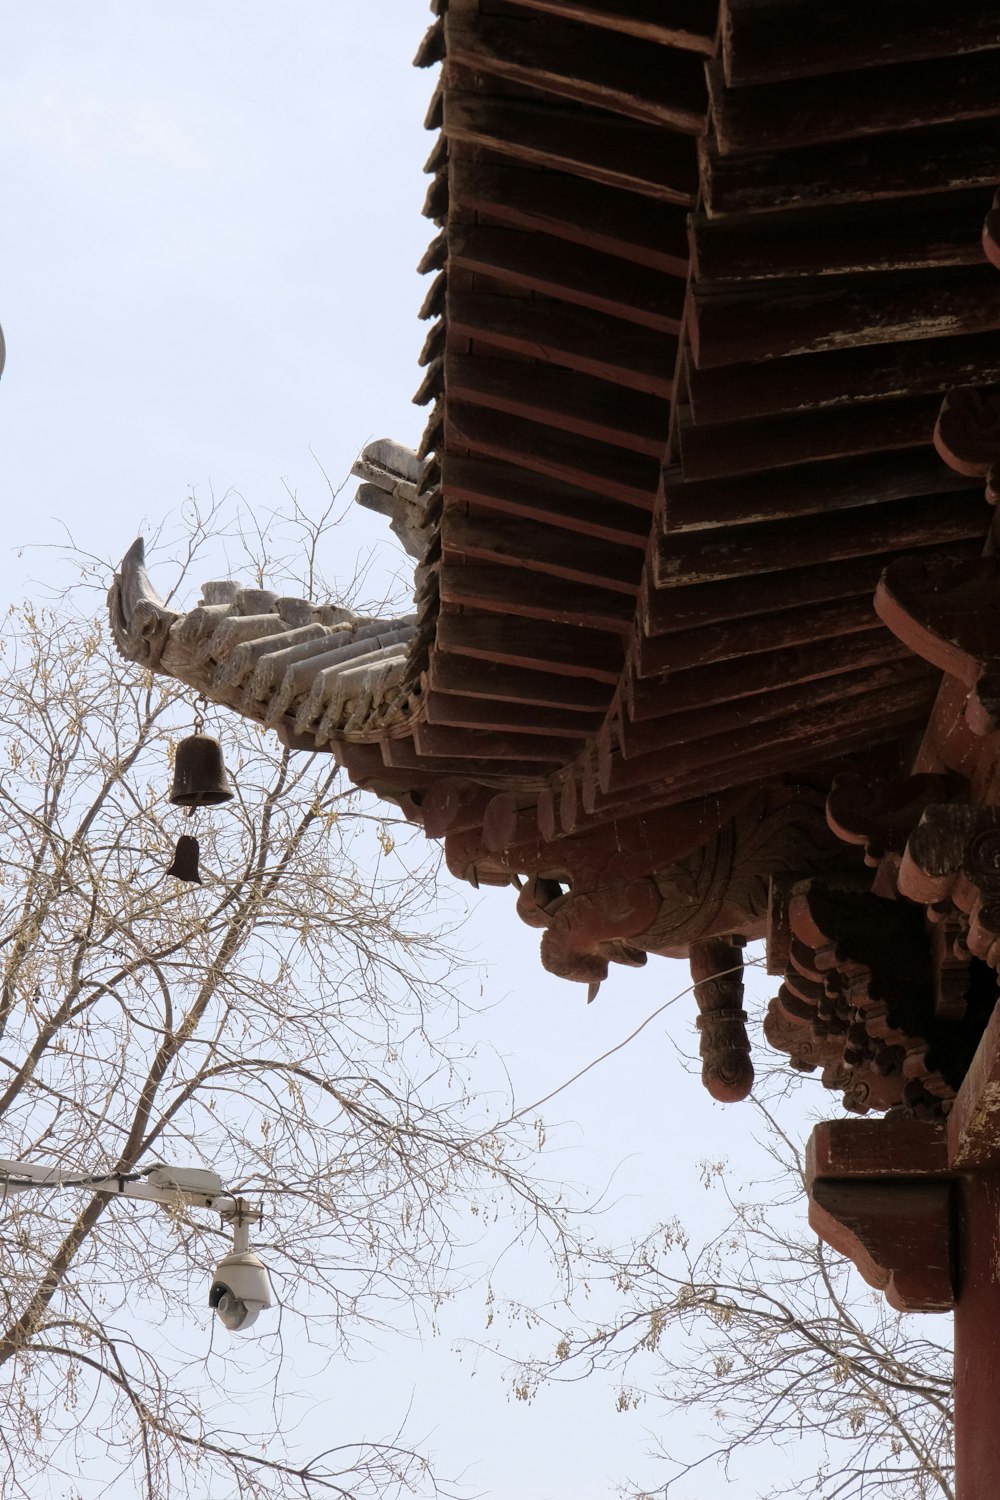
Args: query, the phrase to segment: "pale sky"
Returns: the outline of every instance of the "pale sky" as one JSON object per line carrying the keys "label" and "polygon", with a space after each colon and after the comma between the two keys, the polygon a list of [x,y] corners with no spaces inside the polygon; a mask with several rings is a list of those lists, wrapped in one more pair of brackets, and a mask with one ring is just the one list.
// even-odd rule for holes
{"label": "pale sky", "polygon": [[[421,168],[434,140],[422,127],[434,76],[409,65],[429,16],[419,0],[238,0],[0,0],[5,44],[0,61],[0,163],[6,215],[0,246],[0,316],[9,349],[0,394],[0,491],[4,524],[0,571],[7,601],[60,576],[56,554],[19,548],[58,542],[64,525],[87,550],[118,558],[139,529],[177,510],[189,489],[241,492],[252,505],[281,506],[284,483],[315,502],[323,491],[317,463],[339,481],[363,442],[380,435],[417,443],[423,414],[410,404],[425,330],[415,316],[424,292],[414,267],[435,230],[419,213],[427,183]],[[509,1401],[498,1366],[454,1359],[452,1341],[484,1332],[482,1287],[447,1312],[445,1334],[422,1347],[402,1342],[310,1391],[315,1429],[347,1439],[392,1428],[412,1399],[412,1436],[428,1435],[445,1472],[464,1471],[474,1491],[504,1500],[599,1500],[628,1478],[642,1480],[656,1406],[618,1415],[613,1390],[598,1383],[544,1394],[531,1408]],[[553,1102],[546,1113],[561,1151],[548,1166],[597,1192],[619,1167],[604,1231],[610,1238],[677,1214],[695,1224],[708,1212],[697,1163],[733,1154],[753,1172],[746,1113],[714,1104],[685,1071],[666,1033],[695,1050],[691,998]],[[643,972],[618,971],[589,1008],[582,989],[547,976],[537,961],[537,935],[516,921],[511,892],[486,892],[462,940],[487,966],[485,1035],[507,1059],[519,1105],[541,1096],[617,1042],[688,979],[684,967],[655,960]],[[401,560],[381,518],[358,511],[327,571],[350,578],[356,553],[376,547],[386,569]],[[748,1482],[700,1472],[689,1494],[749,1498]],[[527,1294],[545,1295],[547,1272],[525,1268]]]}

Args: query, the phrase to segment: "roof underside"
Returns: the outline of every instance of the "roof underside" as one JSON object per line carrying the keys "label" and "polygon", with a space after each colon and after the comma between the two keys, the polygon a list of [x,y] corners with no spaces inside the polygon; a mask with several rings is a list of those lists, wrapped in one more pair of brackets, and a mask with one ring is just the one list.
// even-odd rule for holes
{"label": "roof underside", "polygon": [[355,778],[432,806],[484,810],[499,788],[511,791],[492,843],[537,827],[549,838],[642,810],[821,764],[902,735],[925,719],[936,678],[877,622],[870,599],[881,568],[899,551],[980,549],[989,519],[980,481],[953,473],[932,448],[935,417],[949,387],[1000,381],[1000,277],[984,259],[980,232],[992,200],[1000,135],[1000,25],[994,5],[841,1],[818,12],[812,0],[728,0],[718,18],[713,0],[442,0],[417,62],[443,64],[427,123],[435,132],[426,212],[440,228],[427,254],[425,376],[417,398],[431,407],[424,443],[427,555],[418,575],[419,632],[409,680],[421,703],[410,733],[344,752]]}

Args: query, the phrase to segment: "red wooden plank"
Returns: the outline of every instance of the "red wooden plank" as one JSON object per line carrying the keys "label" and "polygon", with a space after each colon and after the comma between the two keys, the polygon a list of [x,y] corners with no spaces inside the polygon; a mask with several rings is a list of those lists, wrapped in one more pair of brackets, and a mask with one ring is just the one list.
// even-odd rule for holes
{"label": "red wooden plank", "polygon": [[837,600],[803,609],[789,609],[653,638],[639,637],[635,647],[635,671],[640,678],[652,678],[666,672],[680,672],[718,662],[751,656],[759,652],[773,652],[821,639],[828,643],[843,636],[870,630],[876,620],[870,593],[860,597]]}
{"label": "red wooden plank", "polygon": [[458,207],[488,216],[490,220],[513,228],[548,234],[683,279],[687,274],[688,246],[683,208],[577,177],[546,170],[487,162],[458,145],[448,166],[452,201]]}
{"label": "red wooden plank", "polygon": [[703,65],[697,55],[652,47],[644,39],[608,34],[571,21],[548,18],[542,24],[521,14],[521,19],[491,17],[481,14],[471,21],[449,12],[446,16],[447,58],[479,73],[500,78],[579,103],[684,132],[696,133],[702,129],[708,104]]}
{"label": "red wooden plank", "polygon": [[998,1104],[1000,1097],[1000,1007],[991,1014],[972,1062],[961,1085],[948,1121],[949,1156],[953,1165],[964,1170],[970,1169],[996,1171],[1000,1166],[1000,1133],[997,1128]]}
{"label": "red wooden plank", "polygon": [[771,83],[766,89],[727,87],[721,61],[707,65],[714,124],[722,153],[779,150],[791,141],[800,146],[816,142],[853,139],[883,132],[1000,115],[1000,52],[993,50],[969,55],[900,64],[855,73],[847,89],[840,73]]}
{"label": "red wooden plank", "polygon": [[529,298],[448,291],[446,318],[449,339],[475,340],[477,344],[513,352],[535,360],[581,372],[639,392],[670,399],[676,348],[675,339],[623,320],[537,296]]}
{"label": "red wooden plank", "polygon": [[637,595],[640,561],[634,550],[567,533],[563,530],[518,518],[497,516],[489,513],[469,515],[466,508],[450,504],[445,507],[441,522],[441,542],[444,554],[457,553],[466,558],[487,562],[514,564],[527,570],[620,592],[632,598]]}
{"label": "red wooden plank", "polygon": [[928,392],[943,392],[956,385],[997,383],[1000,379],[1000,342],[993,332],[958,337],[926,339],[909,343],[851,348],[758,364],[748,364],[698,371],[684,363],[688,397],[696,422],[744,420],[794,410]]}
{"label": "red wooden plank", "polygon": [[939,126],[852,141],[826,143],[746,156],[722,156],[713,144],[702,141],[700,167],[705,206],[710,215],[762,212],[784,208],[866,201],[995,184],[997,155],[1000,144],[1000,121],[992,119]]}
{"label": "red wooden plank", "polygon": [[520,100],[494,99],[451,91],[444,100],[444,132],[448,139],[482,147],[519,161],[575,175],[684,206],[692,205],[697,186],[697,164],[690,140],[642,123],[627,121],[607,112],[562,106],[541,105]]}
{"label": "red wooden plank", "polygon": [[616,816],[627,816],[635,805],[663,807],[675,806],[697,796],[710,795],[781,775],[825,774],[829,763],[849,754],[891,744],[918,729],[932,699],[932,693],[915,704],[909,701],[891,706],[883,703],[880,718],[870,714],[866,720],[845,722],[829,728],[822,734],[814,732],[807,743],[780,737],[751,753],[743,749],[730,759],[700,763],[693,756],[689,767],[632,791],[604,796],[595,782],[580,788],[584,811],[600,822],[612,808]]}
{"label": "red wooden plank", "polygon": [[530,571],[517,566],[450,565],[442,568],[439,585],[442,602],[525,619],[552,622],[624,635],[629,631],[635,611],[634,600],[624,594],[599,589]]}
{"label": "red wooden plank", "polygon": [[524,762],[528,761],[562,765],[576,753],[579,742],[571,739],[561,739],[537,734],[463,728],[417,722],[413,730],[413,739],[417,752],[423,757],[460,761],[476,760],[481,763]]}
{"label": "red wooden plank", "polygon": [[440,640],[431,655],[428,668],[428,683],[431,689],[469,697],[577,711],[582,715],[605,714],[612,690],[606,684],[579,677],[559,676],[550,672],[525,670],[482,659],[454,655],[442,650]]}
{"label": "red wooden plank", "polygon": [[791,689],[798,692],[802,685],[839,677],[843,673],[876,668],[908,658],[908,650],[884,628],[880,627],[837,638],[833,649],[828,638],[789,647],[731,658],[649,681],[631,681],[626,696],[627,717],[621,719],[619,739],[626,757],[645,752],[642,747],[650,748],[664,728],[662,721],[672,716],[712,711],[722,705],[730,713],[736,703]]}
{"label": "red wooden plank", "polygon": [[[471,779],[480,779],[486,784],[508,778],[530,785],[536,785],[551,773],[551,762],[537,759],[507,760],[501,773],[495,760],[479,757],[459,757],[422,755],[415,749],[413,739],[383,741],[388,764],[394,773],[387,779],[387,784],[394,787],[399,783],[409,782],[418,790],[441,777]],[[366,785],[380,796],[380,778],[373,775]],[[509,875],[499,880],[482,882],[503,885],[509,884]],[[390,791],[389,795],[399,797],[399,791]]]}
{"label": "red wooden plank", "polygon": [[912,275],[885,274],[817,280],[805,286],[793,282],[786,288],[763,285],[752,292],[696,292],[689,330],[693,358],[698,369],[752,360],[795,356],[869,344],[904,343],[934,337],[982,333],[1000,327],[1000,277],[987,265]]}
{"label": "red wooden plank", "polygon": [[[866,649],[847,654],[839,641],[835,652],[827,648],[827,656],[839,662],[827,673],[792,681],[788,685],[773,687],[763,684],[756,692],[740,693],[721,703],[703,702],[685,711],[676,703],[663,716],[635,724],[626,719],[620,722],[616,743],[624,762],[647,759],[665,751],[714,734],[740,734],[751,727],[797,716],[801,711],[846,701],[861,692],[880,690],[891,692],[901,681],[915,674],[912,656],[866,633],[853,638],[864,642]],[[670,679],[664,685],[663,704],[670,704]],[[749,658],[751,664],[760,660],[761,656]],[[743,667],[743,660],[730,667]]]}
{"label": "red wooden plank", "polygon": [[[912,496],[930,496],[973,489],[976,481],[959,479],[941,463],[929,442],[905,452],[857,456],[760,474],[684,482],[674,468],[664,472],[663,486],[665,498],[663,532],[674,541],[696,532],[818,515],[833,517],[836,512],[863,511]],[[863,515],[842,516],[831,526],[861,531],[868,523]]]}
{"label": "red wooden plank", "polygon": [[431,691],[423,700],[428,723],[489,730],[506,733],[528,733],[562,739],[574,738],[582,741],[600,726],[600,715],[585,715],[571,711],[478,698],[463,697]]}
{"label": "red wooden plank", "polygon": [[[616,754],[601,757],[598,769],[601,791],[610,794],[708,766],[783,745],[800,757],[812,755],[812,738],[823,739],[867,722],[874,735],[884,714],[930,707],[938,677],[917,659],[896,663],[889,681],[872,681],[879,675],[866,669],[840,678],[840,695],[831,698],[824,683],[799,690],[799,707],[788,710],[794,694],[784,689],[772,695],[775,712],[759,719],[752,715],[743,723],[738,711],[685,715],[679,727],[691,729],[689,738],[674,738],[650,752],[627,760]],[[663,722],[663,739],[670,739],[670,719]],[[700,718],[707,718],[708,732],[698,733]]]}
{"label": "red wooden plank", "polygon": [[[646,577],[639,602],[644,632],[650,636],[674,633],[770,612],[808,608],[838,599],[871,597],[884,567],[897,554],[891,552],[831,563],[820,563],[782,573],[780,596],[776,596],[774,581],[768,574],[720,583],[656,589]],[[978,555],[982,544],[968,544],[970,556]]]}
{"label": "red wooden plank", "polygon": [[944,1182],[836,1182],[819,1180],[810,1191],[809,1222],[816,1233],[842,1255],[848,1256],[870,1285],[884,1292],[889,1303],[899,1311],[948,1312],[955,1306],[955,1272],[951,1251],[953,1214],[950,1183]]}
{"label": "red wooden plank", "polygon": [[[606,381],[561,369],[475,355],[447,354],[443,363],[448,400],[470,403],[657,459],[661,458],[665,447],[669,414],[668,403],[661,398],[622,390]],[[923,405],[929,416],[926,438],[932,437],[939,401],[933,400],[933,406],[925,400]]]}
{"label": "red wooden plank", "polygon": [[928,269],[945,266],[982,265],[979,229],[991,198],[988,188],[973,189],[829,208],[793,209],[749,219],[711,219],[701,212],[692,217],[690,241],[693,276],[697,282],[753,284],[780,279]]}
{"label": "red wooden plank", "polygon": [[449,263],[528,291],[532,291],[668,334],[680,332],[684,292],[681,282],[658,271],[629,264],[585,246],[571,246],[551,236],[511,229],[453,225],[449,232]]}
{"label": "red wooden plank", "polygon": [[460,655],[552,674],[587,678],[612,685],[617,683],[624,657],[621,641],[605,633],[577,627],[535,623],[525,620],[467,613],[462,615],[441,615],[437,622],[436,645],[438,649]]}
{"label": "red wooden plank", "polygon": [[769,524],[765,523],[664,538],[657,552],[657,579],[666,586],[675,581],[706,582],[761,573],[778,574],[783,569],[805,566],[818,557],[835,560],[894,550],[900,551],[985,534],[990,520],[974,491],[902,500],[865,508],[853,525],[846,524],[843,512],[804,516]]}
{"label": "red wooden plank", "polygon": [[[462,449],[486,457],[514,463],[531,472],[599,493],[606,501],[618,501],[649,513],[653,507],[660,469],[654,460],[525,421],[456,402],[449,402],[446,429],[448,450]],[[615,525],[611,514],[606,521],[610,530]]]}
{"label": "red wooden plank", "polygon": [[677,426],[684,477],[691,481],[743,474],[872,453],[904,450],[931,441],[941,399],[938,393],[873,404],[785,414],[749,422],[696,426],[682,414]]}
{"label": "red wooden plank", "polygon": [[540,521],[571,533],[595,538],[632,549],[644,549],[648,537],[649,515],[628,505],[610,505],[590,491],[561,482],[548,474],[541,480],[514,464],[448,453],[443,458],[443,485],[446,496],[452,500],[462,500],[507,515]]}
{"label": "red wooden plank", "polygon": [[993,0],[953,0],[945,7],[937,0],[859,0],[839,0],[835,6],[817,6],[814,0],[774,0],[763,6],[756,0],[724,0],[722,27],[724,59],[729,83],[758,83],[817,74],[840,73],[910,60],[962,54],[1000,45],[1000,21]]}
{"label": "red wooden plank", "polygon": [[840,1119],[825,1121],[814,1127],[806,1149],[806,1186],[819,1179],[878,1179],[911,1177],[942,1178],[950,1173],[945,1126],[936,1122],[887,1118],[856,1120]]}
{"label": "red wooden plank", "polygon": [[718,0],[517,0],[522,8],[546,14],[557,15],[653,42],[694,51],[703,55],[712,55]]}

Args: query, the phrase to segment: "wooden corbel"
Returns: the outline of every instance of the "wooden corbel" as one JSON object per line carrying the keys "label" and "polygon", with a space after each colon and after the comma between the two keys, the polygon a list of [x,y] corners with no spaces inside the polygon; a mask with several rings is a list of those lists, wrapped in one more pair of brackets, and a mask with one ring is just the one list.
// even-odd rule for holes
{"label": "wooden corbel", "polygon": [[953,1232],[952,1184],[944,1125],[888,1119],[871,1121],[827,1121],[816,1127],[809,1143],[806,1174],[810,1225],[827,1244],[851,1260],[867,1283],[884,1292],[890,1305],[901,1311],[949,1312],[956,1301],[956,1257]]}

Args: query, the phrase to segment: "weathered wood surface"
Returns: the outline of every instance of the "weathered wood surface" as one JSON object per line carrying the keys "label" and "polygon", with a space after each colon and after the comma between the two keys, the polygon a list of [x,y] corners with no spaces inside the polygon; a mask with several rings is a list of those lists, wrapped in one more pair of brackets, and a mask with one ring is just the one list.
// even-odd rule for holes
{"label": "weathered wood surface", "polygon": [[956,1303],[956,1268],[953,1264],[950,1226],[952,1189],[946,1182],[841,1182],[817,1180],[809,1191],[809,1223],[816,1233],[838,1252],[850,1258],[868,1284],[885,1293],[888,1303],[899,1311],[948,1312]]}
{"label": "weathered wood surface", "polygon": [[956,0],[945,9],[935,0],[881,0],[876,8],[862,0],[838,0],[837,4],[819,8],[809,0],[776,0],[765,7],[753,0],[722,0],[723,57],[729,82],[734,85],[766,82],[824,74],[841,73],[928,58],[962,55],[1000,46],[1000,21],[990,0]]}
{"label": "weathered wood surface", "polygon": [[485,562],[508,563],[527,570],[619,592],[633,600],[638,592],[640,564],[634,549],[559,531],[542,523],[487,512],[469,513],[468,508],[449,503],[441,517],[441,543],[443,552]]}
{"label": "weathered wood surface", "polygon": [[807,463],[822,462],[885,452],[902,453],[927,443],[938,417],[940,399],[936,393],[883,401],[858,408],[835,408],[700,428],[683,412],[678,423],[681,462],[686,480],[692,481],[791,468]]}
{"label": "weathered wood surface", "polygon": [[886,132],[1000,115],[1000,50],[993,50],[856,71],[847,88],[840,73],[770,83],[766,88],[727,88],[724,65],[719,61],[707,65],[713,119],[720,151],[727,154],[743,151],[780,149],[792,141],[800,146],[821,141],[847,140]]}
{"label": "weathered wood surface", "polygon": [[461,615],[445,615],[439,620],[436,641],[441,650],[494,663],[526,667],[530,670],[583,677],[613,685],[618,681],[624,656],[620,642],[610,635],[593,630],[552,624],[540,628],[531,621],[468,613]]}
{"label": "weathered wood surface", "polygon": [[[612,445],[553,430],[536,421],[517,420],[467,403],[455,403],[448,407],[447,432],[449,444],[482,457],[519,465],[531,473],[591,491],[648,513],[653,509],[659,470],[655,459],[620,450]],[[615,524],[609,515],[608,530]]]}
{"label": "weathered wood surface", "polygon": [[[637,550],[639,557],[648,537],[649,521],[644,506],[637,511],[628,505],[612,506],[589,490],[559,479],[544,470],[541,479],[515,462],[495,461],[489,457],[450,453],[443,460],[444,487],[450,498],[477,504],[506,515],[541,521],[557,528]],[[469,441],[507,452],[514,444],[502,445],[494,425],[476,424],[473,415],[465,414],[458,435],[464,431]]]}
{"label": "weathered wood surface", "polygon": [[562,239],[514,229],[457,225],[449,236],[449,263],[521,289],[552,296],[562,301],[626,320],[665,334],[678,334],[683,310],[683,287],[677,280],[649,267],[633,266],[625,273],[618,258],[586,246],[570,246]]}
{"label": "weathered wood surface", "polygon": [[754,296],[728,289],[697,291],[689,330],[694,363],[701,369],[766,358],[798,356],[871,344],[894,344],[939,337],[968,335],[1000,329],[1000,281],[991,267],[979,265],[937,269],[917,277],[887,273],[823,278],[786,288],[764,282]]}
{"label": "weathered wood surface", "polygon": [[874,668],[905,659],[908,649],[870,619],[866,630],[840,637],[836,654],[830,651],[825,641],[807,637],[804,644],[762,651],[749,656],[738,652],[714,663],[702,663],[692,670],[673,671],[659,678],[643,679],[630,672],[622,680],[622,697],[626,709],[619,738],[624,747],[641,744],[646,725],[652,727],[662,718],[679,713],[721,707],[746,698],[803,683],[814,683],[858,668]]}
{"label": "weathered wood surface", "polygon": [[560,238],[685,280],[689,269],[685,209],[632,192],[616,189],[575,176],[520,166],[487,162],[458,151],[449,166],[450,198],[458,209],[483,213],[494,223]]}
{"label": "weathered wood surface", "polygon": [[443,605],[458,605],[515,617],[526,622],[534,620],[581,627],[591,633],[600,631],[625,637],[629,633],[634,613],[634,601],[628,594],[599,589],[569,580],[548,576],[516,566],[469,565],[446,570],[440,582],[440,596]]}
{"label": "weathered wood surface", "polygon": [[[834,513],[907,501],[907,508],[914,511],[922,500],[967,489],[978,503],[977,487],[959,480],[943,466],[928,445],[934,426],[925,409],[921,419],[925,429],[925,444],[893,452],[852,455],[814,464],[789,466],[756,474],[735,474],[724,478],[688,479],[682,470],[667,469],[663,477],[664,508],[662,525],[666,547],[691,533],[733,529],[808,517],[829,521],[835,531],[848,532],[864,544],[868,541],[867,525],[880,520],[880,510],[872,510],[869,516],[838,516]],[[984,531],[988,513],[978,504],[980,536]],[[812,557],[832,561],[829,551],[816,550]]]}
{"label": "weathered wood surface", "polygon": [[667,46],[687,49],[703,55],[709,55],[713,45],[717,12],[717,0],[639,0],[518,0],[521,7],[535,12],[563,17]]}
{"label": "weathered wood surface", "polygon": [[728,533],[720,525],[663,537],[655,555],[655,576],[661,586],[712,582],[764,573],[778,576],[786,570],[803,568],[820,555],[832,562],[895,550],[903,552],[983,535],[990,513],[975,492],[955,492],[951,485],[945,494],[873,504],[857,515],[859,507],[808,514],[769,523],[762,521],[733,527]]}
{"label": "weathered wood surface", "polygon": [[519,162],[566,173],[687,207],[692,205],[697,187],[697,169],[686,138],[659,131],[656,127],[593,110],[450,92],[445,101],[443,129],[448,140],[486,149]]}
{"label": "weathered wood surface", "polygon": [[[444,375],[450,400],[479,406],[656,459],[662,457],[669,421],[669,403],[658,397],[621,389],[612,382],[577,373],[533,365],[522,361],[449,354],[444,358]],[[926,434],[932,433],[940,402],[934,398],[923,400]]]}
{"label": "weathered wood surface", "polygon": [[521,19],[446,15],[445,27],[448,60],[487,74],[542,90],[551,95],[683,132],[697,133],[703,128],[707,105],[704,70],[697,55],[680,50],[650,47],[647,39],[613,34],[550,16],[540,23]]}
{"label": "weathered wood surface", "polygon": [[815,409],[932,391],[939,392],[970,383],[992,383],[1000,379],[1000,343],[993,330],[978,335],[922,339],[913,343],[854,347],[758,365],[735,364],[701,372],[692,368],[689,355],[684,362],[687,396],[698,422],[737,421],[799,409],[804,404]]}
{"label": "weathered wood surface", "polygon": [[540,297],[528,299],[480,292],[475,295],[449,292],[447,307],[449,337],[460,338],[599,378],[631,391],[669,399],[673,389],[674,345],[638,325],[583,308]]}
{"label": "weathered wood surface", "polygon": [[910,1118],[897,1118],[886,1120],[866,1120],[844,1119],[824,1121],[813,1129],[806,1150],[806,1185],[821,1179],[846,1180],[874,1180],[892,1178],[914,1178],[943,1179],[951,1174],[945,1125],[939,1123],[918,1121]]}
{"label": "weathered wood surface", "polygon": [[542,707],[556,707],[603,715],[611,695],[610,686],[585,678],[561,675],[548,671],[509,667],[491,660],[454,655],[440,649],[435,651],[429,663],[427,677],[430,688],[444,692],[505,702],[532,704]]}

